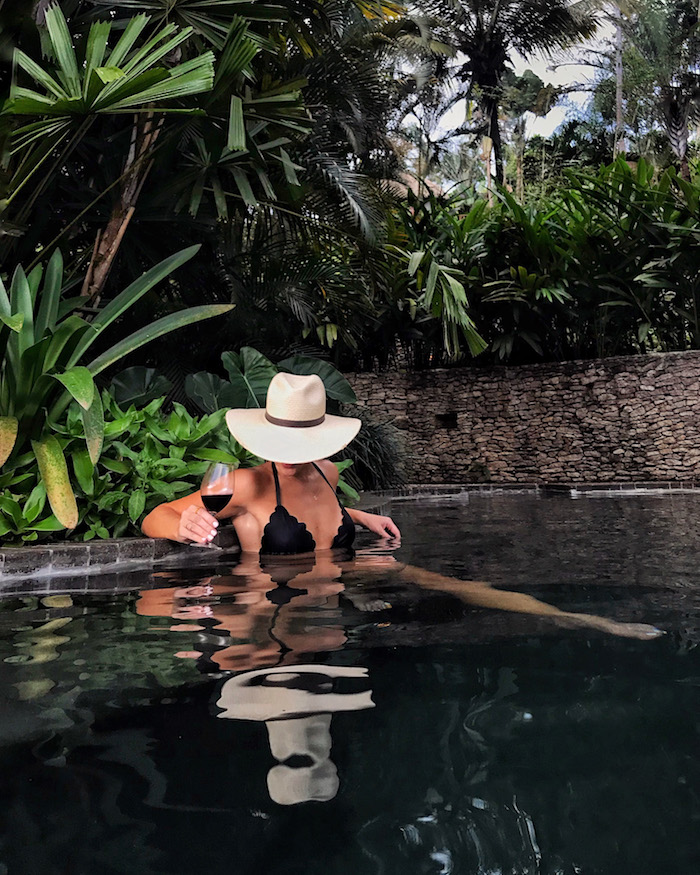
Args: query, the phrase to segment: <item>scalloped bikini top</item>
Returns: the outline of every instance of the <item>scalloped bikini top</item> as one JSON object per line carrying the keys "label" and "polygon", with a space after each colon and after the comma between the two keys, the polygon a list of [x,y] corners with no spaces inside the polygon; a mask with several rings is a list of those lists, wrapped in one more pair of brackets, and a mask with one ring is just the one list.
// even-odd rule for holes
{"label": "scalloped bikini top", "polygon": [[[272,468],[274,477],[276,494],[276,506],[264,530],[261,542],[260,554],[298,554],[311,552],[316,549],[315,541],[305,525],[290,514],[282,504],[278,472],[273,461]],[[355,535],[355,525],[337,495],[336,496],[342,515],[341,523],[332,543],[332,549],[348,549],[352,547]],[[335,491],[319,467],[313,462],[314,467],[326,482],[335,495]]]}

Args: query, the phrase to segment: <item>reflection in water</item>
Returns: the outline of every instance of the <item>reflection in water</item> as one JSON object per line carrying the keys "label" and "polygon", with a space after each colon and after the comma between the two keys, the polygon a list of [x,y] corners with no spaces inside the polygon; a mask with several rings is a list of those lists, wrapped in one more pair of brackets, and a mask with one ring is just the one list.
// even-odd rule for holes
{"label": "reflection in water", "polygon": [[172,632],[197,632],[197,649],[176,652],[178,657],[198,660],[202,670],[245,671],[257,668],[297,662],[306,654],[332,651],[343,647],[347,640],[338,597],[345,591],[340,579],[342,567],[327,557],[306,557],[263,568],[249,557],[233,568],[230,575],[208,578],[199,585],[145,590],[140,593],[136,609],[140,615],[170,617],[179,622],[169,627]]}
{"label": "reflection in water", "polygon": [[367,679],[367,669],[343,666],[294,665],[293,671],[283,667],[246,673],[226,680],[223,684],[216,704],[222,709],[218,718],[258,721],[264,721],[267,729],[271,752],[278,764],[270,769],[267,780],[270,797],[279,804],[288,805],[309,801],[328,801],[336,796],[339,782],[336,768],[330,758],[332,744],[330,730],[332,713],[343,711],[356,711],[374,707],[370,690],[351,692],[337,688],[336,679]]}
{"label": "reflection in water", "polygon": [[568,609],[661,624],[670,634],[653,643],[613,638],[585,629],[567,630],[535,617],[473,608],[389,576],[387,557],[375,556],[375,574],[359,581],[344,563],[322,559],[285,568],[240,566],[203,579],[182,572],[157,578],[163,588],[136,593],[5,597],[0,608],[0,873],[185,875],[230,870],[239,875],[421,875],[481,873],[687,875],[699,871],[700,771],[700,618],[697,501],[538,501],[528,496],[475,502],[468,507],[406,505],[395,516],[407,534],[401,556],[433,570],[493,581]]}
{"label": "reflection in water", "polygon": [[[140,614],[170,616],[179,621],[194,621],[201,649],[175,654],[227,671],[244,671],[223,681],[217,702],[220,718],[265,722],[271,753],[278,763],[269,770],[267,784],[271,799],[286,806],[307,801],[329,801],[335,797],[339,784],[337,770],[331,758],[331,713],[372,708],[371,691],[351,692],[335,689],[337,679],[366,679],[367,669],[345,666],[298,665],[304,655],[339,650],[347,641],[344,625],[340,624],[341,565],[322,555],[268,561],[261,567],[247,557],[230,577],[210,578],[203,584],[141,592],[138,610]],[[193,631],[189,623],[170,626],[171,631]],[[277,666],[261,670],[253,670],[258,665]]]}

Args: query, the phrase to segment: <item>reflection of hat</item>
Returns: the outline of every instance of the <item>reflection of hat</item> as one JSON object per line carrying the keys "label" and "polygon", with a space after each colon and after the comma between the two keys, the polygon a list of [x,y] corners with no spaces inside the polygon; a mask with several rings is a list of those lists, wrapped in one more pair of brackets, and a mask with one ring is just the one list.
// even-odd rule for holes
{"label": "reflection of hat", "polygon": [[[266,725],[268,732],[271,753],[279,763],[269,771],[267,782],[271,798],[279,804],[288,805],[306,801],[328,801],[336,796],[339,785],[337,769],[330,759],[331,745],[330,726],[331,714],[315,714],[303,718],[268,721]],[[304,761],[300,764],[285,764],[298,756]]]}
{"label": "reflection of hat", "polygon": [[279,373],[271,381],[267,392],[266,409],[230,409],[226,415],[226,422],[234,438],[248,450],[266,460],[290,464],[301,464],[329,457],[340,451],[356,436],[361,424],[360,419],[326,415],[326,394],[323,382],[316,374],[307,376]]}
{"label": "reflection of hat", "polygon": [[310,767],[294,768],[284,765],[275,765],[268,773],[267,781],[268,789],[271,799],[281,805],[292,805],[310,801],[321,802],[329,801],[336,796],[339,786],[339,781],[336,767],[329,758]]}
{"label": "reflection of hat", "polygon": [[360,710],[374,707],[370,690],[356,693],[333,691],[334,679],[339,678],[367,678],[367,669],[349,666],[293,665],[250,671],[227,679],[222,686],[217,704],[222,710],[218,718],[264,721],[268,732],[271,753],[278,762],[268,773],[268,788],[271,799],[281,805],[291,805],[309,801],[324,802],[334,798],[338,791],[339,781],[336,767],[330,759],[331,747],[330,725],[333,712]]}
{"label": "reflection of hat", "polygon": [[227,679],[221,687],[217,704],[223,711],[216,716],[226,719],[238,719],[258,721],[272,721],[323,713],[360,710],[374,707],[370,690],[359,692],[333,692],[333,679],[342,677],[366,678],[368,673],[366,668],[347,666],[315,665],[292,665],[250,671]]}

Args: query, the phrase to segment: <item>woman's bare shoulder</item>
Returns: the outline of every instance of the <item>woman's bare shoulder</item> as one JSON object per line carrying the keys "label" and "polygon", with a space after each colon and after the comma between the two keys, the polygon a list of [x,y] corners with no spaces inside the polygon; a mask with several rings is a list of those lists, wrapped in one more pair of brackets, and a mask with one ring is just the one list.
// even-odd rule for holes
{"label": "woman's bare shoulder", "polygon": [[334,487],[338,485],[339,474],[338,470],[335,464],[327,459],[325,459],[316,463],[325,476]]}
{"label": "woman's bare shoulder", "polygon": [[254,467],[237,469],[235,475],[235,488],[234,499],[244,499],[248,500],[253,499],[265,490],[269,477],[265,464]]}

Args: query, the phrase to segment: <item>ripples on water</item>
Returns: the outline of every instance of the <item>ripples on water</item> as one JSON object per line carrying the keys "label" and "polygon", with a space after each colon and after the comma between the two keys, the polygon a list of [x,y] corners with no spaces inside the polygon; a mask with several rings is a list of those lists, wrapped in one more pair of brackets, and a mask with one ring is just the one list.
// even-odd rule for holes
{"label": "ripples on water", "polygon": [[193,571],[163,574],[139,591],[5,595],[0,611],[0,873],[150,873],[265,873],[269,875],[411,875],[421,873],[578,873],[688,875],[700,871],[700,666],[699,495],[580,499],[477,495],[468,502],[397,503],[392,513],[405,534],[396,558],[429,569],[523,591],[566,609],[657,625],[668,631],[664,638],[643,642],[559,627],[550,619],[467,608],[452,597],[393,580],[388,557],[371,548],[343,578],[338,563],[297,564],[289,587],[276,585],[290,574],[279,567],[220,567],[211,575]]}

